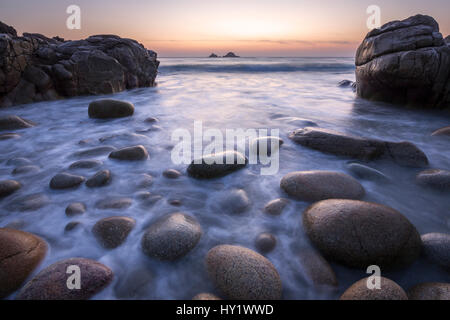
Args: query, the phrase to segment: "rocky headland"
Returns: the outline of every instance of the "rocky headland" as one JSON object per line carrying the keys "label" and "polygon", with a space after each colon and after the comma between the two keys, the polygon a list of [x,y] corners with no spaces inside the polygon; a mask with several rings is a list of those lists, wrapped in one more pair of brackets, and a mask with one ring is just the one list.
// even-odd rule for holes
{"label": "rocky headland", "polygon": [[50,38],[36,33],[25,33],[20,37],[14,28],[0,22],[0,107],[85,95],[110,94],[133,88],[154,86],[159,64],[156,53],[146,49],[135,40],[122,38],[114,35],[95,35],[83,40],[73,41],[66,41],[58,37]]}

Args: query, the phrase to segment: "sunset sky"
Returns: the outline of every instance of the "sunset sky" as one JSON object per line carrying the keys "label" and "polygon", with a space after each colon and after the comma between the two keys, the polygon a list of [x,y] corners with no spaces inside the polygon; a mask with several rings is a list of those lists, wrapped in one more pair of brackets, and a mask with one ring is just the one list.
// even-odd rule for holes
{"label": "sunset sky", "polygon": [[[368,31],[366,24],[368,16],[366,10],[369,5],[378,5],[381,9],[381,23],[404,18],[417,13],[430,14],[440,23],[441,31],[445,36],[450,35],[450,0],[373,0],[369,1],[353,0],[322,0],[229,0],[225,1],[203,0],[130,0],[124,1],[102,0],[41,0],[37,1],[23,0],[0,0],[0,20],[15,27],[20,32],[36,32],[51,36],[58,35],[67,39],[81,39],[93,34],[115,34],[137,40],[163,57],[180,56],[204,56],[212,53],[222,54],[233,51],[243,56],[353,56],[359,43]],[[67,30],[66,25],[66,8],[73,3],[81,7],[81,30]]]}

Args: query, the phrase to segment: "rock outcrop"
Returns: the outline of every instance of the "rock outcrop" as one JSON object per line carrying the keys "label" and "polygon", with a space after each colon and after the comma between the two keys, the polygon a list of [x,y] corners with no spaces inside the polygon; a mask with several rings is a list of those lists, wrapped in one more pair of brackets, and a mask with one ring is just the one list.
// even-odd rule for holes
{"label": "rock outcrop", "polygon": [[357,50],[356,59],[356,70],[357,92],[360,97],[376,100],[427,108],[450,108],[450,47],[439,31],[439,25],[432,17],[421,15],[416,15],[405,20],[389,22],[380,28],[369,32]]}
{"label": "rock outcrop", "polygon": [[134,40],[121,38],[114,35],[95,35],[84,40],[72,41],[65,41],[59,37],[49,38],[39,34],[24,33],[21,38],[13,28],[0,22],[0,107],[85,95],[109,94],[137,87],[153,86],[155,81],[159,64],[155,53],[146,49],[140,44]]}

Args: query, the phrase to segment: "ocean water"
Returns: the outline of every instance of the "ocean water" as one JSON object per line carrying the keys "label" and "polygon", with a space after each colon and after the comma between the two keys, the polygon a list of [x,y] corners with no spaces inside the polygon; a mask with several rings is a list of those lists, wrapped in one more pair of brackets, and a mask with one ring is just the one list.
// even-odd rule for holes
{"label": "ocean water", "polygon": [[[331,170],[348,173],[346,165],[349,160],[308,149],[293,143],[288,139],[289,133],[303,125],[304,118],[318,126],[362,136],[387,140],[413,142],[426,153],[433,168],[450,169],[449,140],[429,136],[433,131],[450,123],[449,117],[440,113],[411,110],[358,99],[350,88],[339,88],[338,82],[345,79],[354,80],[353,58],[250,58],[230,59],[162,58],[156,88],[142,88],[107,96],[78,98],[0,109],[0,115],[15,114],[38,123],[36,127],[20,131],[21,139],[0,141],[0,180],[15,179],[25,185],[20,191],[0,201],[0,228],[12,223],[19,224],[21,229],[42,236],[49,244],[49,252],[36,272],[57,261],[72,257],[84,257],[97,260],[111,268],[115,275],[114,282],[98,295],[95,299],[189,299],[199,292],[216,292],[205,273],[204,258],[208,250],[217,244],[235,244],[255,249],[254,240],[260,232],[272,232],[277,238],[277,247],[266,256],[277,268],[283,282],[283,299],[336,299],[350,284],[368,275],[360,270],[354,270],[333,264],[339,280],[338,289],[315,288],[304,275],[297,252],[309,243],[301,223],[302,213],[309,204],[293,200],[280,217],[269,217],[261,211],[268,201],[285,196],[279,186],[281,178],[289,172],[304,170]],[[193,133],[194,121],[202,121],[204,129],[278,129],[284,142],[279,153],[280,167],[277,175],[260,176],[260,165],[256,164],[223,178],[210,181],[197,181],[186,176],[186,165],[172,164],[171,151],[175,144],[170,138],[176,129],[186,129]],[[413,181],[419,169],[404,168],[386,162],[371,162],[370,166],[383,172],[393,180],[390,184],[359,180],[368,192],[364,200],[377,202],[398,209],[414,224],[421,234],[431,232],[450,232],[450,196],[419,188]],[[49,181],[57,173],[68,170],[69,164],[87,157],[75,156],[78,151],[105,145],[123,147],[143,144],[150,152],[150,160],[137,163],[121,163],[109,160],[107,154],[88,158],[104,161],[102,168],[112,170],[112,183],[105,188],[89,189],[84,186],[74,190],[56,191],[49,189]],[[196,217],[202,226],[204,233],[197,247],[186,256],[175,262],[161,262],[146,257],[141,250],[140,241],[146,227],[165,214],[181,211]],[[91,233],[92,226],[100,219],[110,216],[131,216],[138,222],[124,244],[113,250],[102,249]],[[114,98],[133,102],[137,108],[133,117],[108,121],[89,119],[87,110],[89,102],[98,98]],[[421,259],[410,267],[396,272],[382,274],[396,281],[406,289],[419,282],[428,281],[450,282],[450,276]],[[220,210],[218,205],[226,194],[233,189],[244,189],[251,200],[251,208],[243,214],[231,215]],[[47,205],[37,210],[23,212],[11,210],[11,206],[20,198],[31,194],[44,194],[48,199]],[[134,203],[126,210],[101,210],[94,208],[97,201],[113,196],[132,198]],[[17,176],[11,174],[15,166],[7,163],[10,158],[25,157],[41,169],[38,173]],[[67,205],[76,201],[85,202],[88,212],[76,218],[68,218],[64,212]],[[137,196],[143,190],[163,198],[151,206],[143,205]],[[177,169],[184,174],[179,180],[168,180],[161,175],[165,169]],[[143,189],[138,186],[140,177],[146,172],[154,177],[153,185]],[[64,228],[70,221],[79,221],[83,226],[70,233],[64,233]],[[88,177],[100,169],[72,171]],[[156,117],[160,121],[153,125],[143,121],[149,117]],[[181,206],[170,205],[170,200],[181,200]]]}

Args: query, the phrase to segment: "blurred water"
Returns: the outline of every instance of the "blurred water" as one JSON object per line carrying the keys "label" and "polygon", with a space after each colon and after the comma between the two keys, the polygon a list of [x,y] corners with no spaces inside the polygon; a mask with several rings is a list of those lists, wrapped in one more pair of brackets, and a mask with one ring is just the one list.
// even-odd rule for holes
{"label": "blurred water", "polygon": [[[436,129],[450,124],[450,119],[443,114],[403,109],[357,99],[350,88],[338,88],[337,83],[344,79],[354,80],[353,58],[191,59],[162,59],[157,87],[138,89],[105,97],[127,100],[136,105],[134,117],[109,121],[89,119],[87,111],[89,102],[100,97],[83,97],[53,102],[46,102],[0,110],[0,115],[15,114],[38,123],[36,127],[20,131],[22,139],[0,141],[0,179],[18,179],[24,186],[18,193],[0,201],[0,227],[19,220],[24,222],[22,229],[42,236],[50,243],[50,250],[40,269],[61,259],[79,256],[95,259],[109,266],[115,273],[115,282],[95,298],[102,299],[126,298],[153,299],[189,299],[197,293],[214,290],[206,276],[203,262],[206,252],[217,243],[237,244],[254,249],[254,239],[262,231],[272,232],[279,240],[276,249],[267,256],[274,264],[281,275],[285,299],[335,299],[353,282],[365,276],[363,272],[334,265],[341,286],[335,291],[313,288],[302,275],[296,251],[308,242],[301,225],[301,215],[308,203],[294,201],[280,217],[267,217],[261,210],[269,200],[284,196],[278,185],[282,176],[291,171],[320,169],[346,172],[347,160],[304,148],[291,142],[286,136],[297,127],[293,118],[303,118],[315,122],[318,126],[369,137],[395,141],[412,141],[428,155],[432,167],[450,169],[449,141],[429,136]],[[184,128],[193,133],[194,120],[203,121],[204,128],[231,129],[235,128],[280,129],[281,137],[285,142],[280,151],[280,172],[273,176],[260,176],[260,166],[254,165],[221,179],[210,181],[197,181],[187,177],[185,165],[176,166],[171,163],[171,134],[175,129]],[[404,168],[384,162],[375,162],[370,164],[393,179],[390,185],[360,180],[367,192],[366,199],[390,206],[405,214],[421,233],[450,231],[450,197],[417,187],[414,182],[416,169]],[[102,168],[112,170],[113,180],[108,187],[88,190],[85,186],[69,191],[49,190],[49,180],[58,172],[65,171],[76,160],[85,159],[73,155],[78,151],[93,147],[108,145],[123,147],[142,143],[149,150],[150,160],[140,163],[121,163],[107,159],[107,155],[90,157],[104,162]],[[192,215],[200,221],[205,232],[198,246],[183,259],[169,263],[155,261],[144,256],[140,248],[140,240],[146,227],[159,217],[178,210]],[[116,215],[131,216],[138,222],[125,243],[115,250],[104,250],[96,241],[90,231],[95,222],[102,218]],[[450,277],[438,269],[421,260],[408,269],[386,275],[399,282],[405,289],[421,281],[450,281]],[[250,210],[242,215],[229,215],[217,209],[217,204],[228,191],[236,188],[245,189],[252,203]],[[9,204],[19,197],[43,192],[51,202],[37,211],[27,212],[9,211]],[[125,210],[97,210],[95,202],[110,196],[133,197],[133,205]],[[25,157],[41,168],[38,174],[12,176],[13,166],[7,165],[7,159]],[[64,212],[67,205],[75,201],[82,201],[88,206],[87,214],[69,219]],[[136,194],[141,191],[148,191],[164,198],[150,207],[143,206]],[[131,297],[129,288],[120,286],[137,272],[141,272],[138,278],[139,292]],[[138,182],[142,173],[148,173],[155,177],[152,187],[138,189]],[[181,179],[171,181],[161,176],[165,169],[177,169],[185,174]],[[64,235],[65,224],[75,220],[83,223],[84,227]],[[74,171],[89,178],[97,169]],[[154,127],[143,120],[154,116],[160,120]],[[180,208],[170,205],[170,200],[182,200]],[[86,140],[84,145],[79,144],[79,140]]]}

